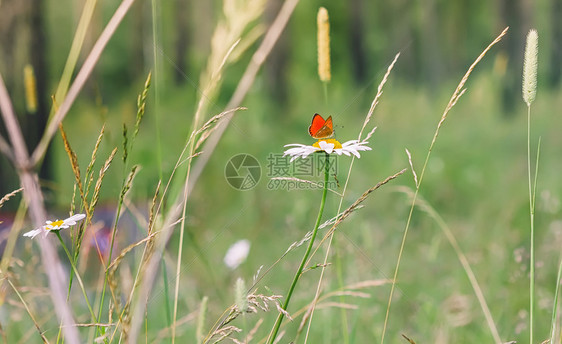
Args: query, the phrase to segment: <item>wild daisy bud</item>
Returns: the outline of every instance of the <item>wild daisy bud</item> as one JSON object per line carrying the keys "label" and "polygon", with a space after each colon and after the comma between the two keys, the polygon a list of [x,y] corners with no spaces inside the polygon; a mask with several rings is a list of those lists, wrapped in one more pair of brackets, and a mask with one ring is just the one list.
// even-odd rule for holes
{"label": "wild daisy bud", "polygon": [[330,52],[330,42],[329,29],[330,31],[328,12],[325,7],[321,7],[318,12],[317,19],[317,27],[318,59],[318,71],[319,77],[322,82],[329,82],[331,79]]}
{"label": "wild daisy bud", "polygon": [[538,34],[536,30],[533,29],[529,31],[527,36],[524,60],[523,73],[523,83],[522,88],[523,98],[529,107],[534,100],[536,95],[537,81],[538,53]]}
{"label": "wild daisy bud", "polygon": [[36,79],[34,73],[33,67],[28,63],[24,68],[24,80],[25,92],[26,108],[29,113],[35,113],[37,109],[37,100]]}
{"label": "wild daisy bud", "polygon": [[225,265],[232,270],[236,269],[237,267],[245,261],[248,256],[251,244],[249,240],[243,239],[238,241],[232,245],[230,247],[225,255],[224,260]]}

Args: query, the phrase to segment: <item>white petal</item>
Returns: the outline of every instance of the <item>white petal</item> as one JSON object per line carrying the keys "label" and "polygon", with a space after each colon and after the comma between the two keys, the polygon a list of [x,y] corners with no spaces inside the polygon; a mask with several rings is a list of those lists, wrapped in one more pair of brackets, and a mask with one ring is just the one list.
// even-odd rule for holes
{"label": "white petal", "polygon": [[356,144],[360,141],[357,140],[352,140],[348,141],[342,144],[342,147],[345,147]]}
{"label": "white petal", "polygon": [[87,216],[84,214],[75,214],[68,218],[63,221],[65,225],[66,224],[72,225],[76,224],[76,222],[81,220],[85,218]]}
{"label": "white petal", "polygon": [[348,150],[341,148],[343,149],[339,149],[340,152],[338,153],[339,155],[343,154],[347,156],[350,156],[350,154]]}
{"label": "white petal", "polygon": [[329,154],[331,154],[335,146],[335,144],[333,143],[328,143],[325,141],[319,141],[318,143],[321,149],[322,150]]}
{"label": "white petal", "polygon": [[44,231],[43,227],[37,229],[29,231],[23,234],[23,236],[28,237],[30,237],[32,239],[36,236],[40,234],[40,233]]}
{"label": "white petal", "polygon": [[287,155],[291,156],[291,158],[290,162],[294,161],[295,160],[300,157],[301,158],[305,158],[316,151],[320,150],[319,148],[312,146],[297,144],[290,144],[285,146],[285,147],[290,146],[295,147],[289,149],[285,151],[283,156],[287,156]]}

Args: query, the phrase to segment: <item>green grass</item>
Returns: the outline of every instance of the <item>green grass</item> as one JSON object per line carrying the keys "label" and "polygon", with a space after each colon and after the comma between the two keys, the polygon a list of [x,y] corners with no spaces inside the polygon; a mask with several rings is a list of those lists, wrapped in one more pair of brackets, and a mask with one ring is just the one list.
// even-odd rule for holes
{"label": "green grass", "polygon": [[[442,131],[430,162],[421,194],[437,211],[453,232],[479,280],[503,340],[522,340],[528,332],[526,316],[528,308],[528,207],[526,195],[525,108],[513,119],[504,119],[495,111],[499,106],[484,72],[476,72],[469,91],[459,102]],[[306,117],[300,126],[290,125],[282,132],[270,123],[276,120],[273,113],[267,117],[258,111],[260,99],[248,99],[249,111],[238,116],[233,123],[256,135],[250,138],[231,128],[211,160],[188,208],[187,235],[189,239],[183,260],[185,268],[183,283],[189,287],[179,314],[195,311],[202,297],[209,296],[209,324],[232,302],[234,280],[240,276],[249,281],[260,265],[269,266],[295,241],[312,227],[311,215],[319,197],[318,192],[267,190],[265,177],[254,190],[242,192],[229,188],[223,176],[224,164],[232,155],[242,152],[253,154],[265,166],[269,152],[281,152],[283,143],[306,142]],[[491,341],[484,319],[465,274],[453,251],[434,221],[424,213],[416,210],[407,242],[397,290],[397,298],[393,303],[388,332],[390,343],[402,332],[418,342],[433,341],[446,333],[450,341],[468,342]],[[411,150],[415,166],[419,169],[428,141],[448,92],[442,96],[424,93],[391,81],[373,118],[379,128],[372,140],[373,151],[365,153],[355,166],[346,203],[350,203],[364,188],[408,163],[403,147]],[[336,239],[341,248],[346,283],[352,283],[364,279],[390,278],[407,212],[408,199],[390,187],[382,189],[343,225]],[[536,311],[535,332],[539,338],[547,337],[557,266],[554,257],[558,257],[558,222],[560,181],[557,177],[560,140],[554,129],[562,120],[549,115],[549,105],[559,102],[555,94],[542,93],[535,103],[534,130],[542,135],[542,166],[537,196],[536,237],[538,299],[543,301]],[[356,343],[380,337],[388,287],[378,287],[368,291],[372,298],[352,300],[360,308],[349,312],[351,336]],[[259,285],[282,294],[289,282],[300,253],[292,252]],[[233,274],[221,262],[228,245],[241,238],[252,240],[251,253],[247,261]],[[338,323],[340,313],[335,309],[321,309],[316,314],[310,338],[339,338],[341,326],[323,326],[325,322]],[[163,287],[159,281],[154,290],[155,295],[149,304],[149,334],[165,326],[162,304]],[[310,300],[319,269],[306,272],[295,295],[293,309],[298,309]],[[140,201],[148,194],[140,186],[151,184],[156,172],[144,167],[132,191]],[[338,131],[338,137],[344,137],[361,123],[358,115],[339,114],[334,121],[345,124]],[[149,161],[142,137],[149,134],[141,130],[133,158]],[[338,287],[332,266],[327,271],[327,290]],[[326,213],[333,214],[337,207],[337,199],[328,194]],[[403,175],[395,184],[414,187],[412,178]],[[185,338],[194,338],[195,322],[186,324]],[[454,319],[464,314],[470,323],[455,328]],[[459,311],[451,305],[458,296],[468,301]],[[273,320],[274,314],[262,313],[266,320],[263,332]],[[340,171],[346,171],[347,160],[339,158]],[[174,252],[178,241],[176,237],[169,248]],[[85,147],[81,156],[86,156],[90,148]],[[321,262],[320,255],[312,262]]]}
{"label": "green grass", "polygon": [[[373,84],[355,88],[339,82],[337,71],[330,86],[330,107],[324,104],[322,87],[313,72],[305,74],[299,65],[289,72],[295,84],[284,107],[273,103],[264,89],[255,85],[242,105],[248,109],[236,114],[187,202],[183,248],[181,252],[179,298],[173,298],[180,233],[175,230],[165,252],[166,280],[157,277],[146,304],[148,309],[139,338],[148,338],[148,342],[170,342],[170,305],[177,301],[176,342],[193,342],[215,329],[214,324],[235,315],[235,282],[241,276],[249,287],[261,266],[261,278],[249,294],[285,295],[307,244],[290,252],[264,276],[264,272],[278,260],[291,244],[313,228],[321,190],[305,191],[268,190],[267,155],[282,152],[284,143],[312,143],[306,131],[314,111],[333,116],[338,140],[355,139],[377,88]],[[513,117],[502,117],[498,85],[501,81],[488,60],[496,53],[492,50],[468,81],[468,90],[448,116],[429,160],[420,195],[448,226],[471,266],[483,292],[502,340],[524,342],[529,335],[529,223],[526,154],[527,132],[524,102],[517,103]],[[493,341],[472,288],[455,253],[436,220],[416,206],[405,245],[386,335],[387,343],[404,342],[401,333],[419,343],[473,343]],[[439,118],[456,83],[446,83],[436,90],[421,89],[391,76],[371,122],[379,128],[369,142],[374,151],[364,153],[355,163],[342,208],[348,207],[369,187],[409,165],[404,147],[412,153],[414,167],[419,174]],[[562,106],[558,91],[542,92],[533,105],[533,137],[541,136],[541,163],[535,217],[536,302],[534,336],[538,342],[549,338],[562,232],[560,219],[562,182],[559,177],[562,118],[552,111]],[[412,177],[408,172],[371,195],[338,229],[335,236],[344,286],[392,278],[411,202],[400,187],[416,188]],[[198,96],[191,86],[174,87],[168,83],[160,94],[157,108],[149,106],[127,166],[141,165],[128,197],[146,216],[160,175],[156,140],[160,140],[164,185],[169,177],[191,130],[193,118]],[[38,324],[48,340],[55,342],[59,327],[46,292],[46,278],[38,273],[37,245],[20,239],[9,273],[10,283],[0,314],[1,333],[7,342],[41,342],[41,338],[33,323]],[[343,337],[341,321],[347,318],[350,344],[380,340],[391,284],[352,289],[346,297],[346,317],[342,317],[336,296],[316,308],[309,336],[309,343],[334,343]],[[93,171],[95,175],[113,147],[121,147],[123,122],[132,134],[136,113],[135,98],[144,80],[143,76],[121,100],[102,105],[79,101],[64,125],[83,172],[102,124],[107,128]],[[253,154],[262,165],[262,180],[253,190],[242,192],[229,187],[223,175],[227,159],[239,153]],[[281,342],[287,342],[296,336],[303,309],[313,299],[321,269],[305,269],[288,308],[295,321],[282,323],[281,330],[287,331]],[[53,201],[62,214],[68,209],[73,191],[73,175],[59,137],[52,143],[56,178]],[[259,319],[263,319],[251,342],[264,341],[278,316],[273,299],[268,299],[269,310],[241,316],[228,323],[244,330],[233,336],[241,340],[246,337]],[[125,172],[119,152],[102,185],[100,205],[115,211]],[[143,258],[143,245],[126,254],[116,276],[116,292],[125,299]],[[97,313],[103,276],[93,250],[82,278]],[[229,271],[222,261],[228,246],[245,237],[253,243],[248,259],[234,271]],[[202,122],[221,111],[240,73],[226,73],[222,91],[211,100]],[[139,233],[119,222],[118,246],[112,257],[117,257],[124,248],[146,236],[147,226],[139,221]],[[89,323],[92,318],[75,280],[69,301],[79,323]],[[324,275],[324,294],[340,289],[334,260]],[[323,219],[333,217],[338,209],[339,198],[328,192]],[[338,180],[343,187],[351,159],[338,156]],[[166,210],[181,190],[177,182],[164,197]],[[114,298],[107,290],[100,323],[110,322],[108,300]],[[103,329],[79,328],[84,339],[102,333]],[[207,297],[205,320],[198,324],[202,298]],[[322,246],[311,261],[311,265],[323,262],[324,250]],[[386,66],[381,64],[374,79],[378,81]],[[154,129],[158,117],[161,134],[159,138]],[[130,216],[134,211],[127,207],[122,211]],[[112,343],[122,334],[120,326]],[[163,219],[155,218],[156,229]],[[327,232],[320,229],[318,240]],[[68,233],[62,232],[67,243]]]}

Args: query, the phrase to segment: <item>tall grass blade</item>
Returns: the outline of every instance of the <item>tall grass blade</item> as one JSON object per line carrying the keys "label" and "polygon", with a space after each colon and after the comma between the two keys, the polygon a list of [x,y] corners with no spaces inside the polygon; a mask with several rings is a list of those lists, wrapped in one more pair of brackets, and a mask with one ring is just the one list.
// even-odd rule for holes
{"label": "tall grass blade", "polygon": [[389,317],[391,306],[402,256],[404,249],[407,236],[410,226],[414,208],[419,190],[423,181],[424,175],[434,146],[442,125],[446,119],[450,110],[454,107],[458,100],[465,92],[464,86],[470,75],[476,66],[493,46],[500,41],[509,29],[506,27],[482,52],[471,65],[459,83],[448,103],[438,124],[428,150],[424,164],[420,174],[418,183],[412,202],[405,227],[392,280],[391,290],[389,296],[382,333],[381,338],[381,344],[384,343]]}

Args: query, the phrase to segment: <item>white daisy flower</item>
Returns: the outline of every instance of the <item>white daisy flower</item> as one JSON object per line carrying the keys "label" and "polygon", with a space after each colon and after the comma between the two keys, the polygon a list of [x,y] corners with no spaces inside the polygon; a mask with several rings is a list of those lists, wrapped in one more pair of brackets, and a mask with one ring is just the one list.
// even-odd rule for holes
{"label": "white daisy flower", "polygon": [[86,216],[85,214],[76,214],[64,220],[46,221],[46,225],[40,227],[31,231],[24,233],[23,236],[33,238],[41,233],[45,236],[51,231],[55,231],[67,228],[71,226],[76,225],[77,221],[83,220]]}
{"label": "white daisy flower", "polygon": [[245,261],[249,253],[250,247],[251,246],[250,241],[246,239],[243,239],[236,242],[228,249],[226,254],[224,258],[224,262],[226,266],[232,270],[236,269],[239,265]]}
{"label": "white daisy flower", "polygon": [[284,147],[294,147],[285,151],[283,156],[291,155],[291,162],[299,158],[305,158],[315,152],[323,151],[329,154],[335,153],[339,155],[343,154],[347,156],[353,155],[358,158],[360,158],[359,151],[367,151],[372,149],[365,145],[369,142],[365,141],[353,140],[342,143],[334,139],[321,139],[311,146],[299,144],[289,144]]}

